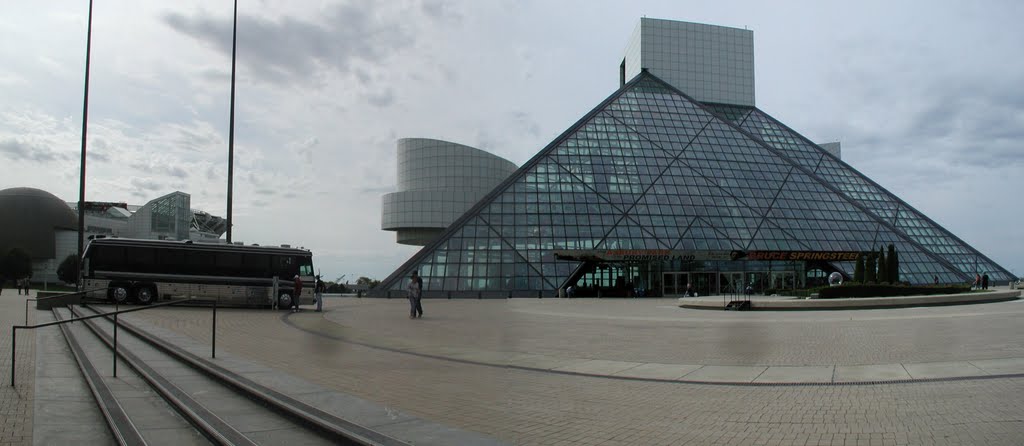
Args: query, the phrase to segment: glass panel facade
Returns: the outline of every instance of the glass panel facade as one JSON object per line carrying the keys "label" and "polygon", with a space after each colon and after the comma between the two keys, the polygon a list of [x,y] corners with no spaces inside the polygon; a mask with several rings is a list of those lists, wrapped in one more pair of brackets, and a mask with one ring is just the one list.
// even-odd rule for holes
{"label": "glass panel facade", "polygon": [[[760,110],[747,107],[714,104],[709,107],[790,158],[793,162],[809,169],[820,179],[826,182],[883,222],[887,228],[920,245],[918,251],[925,255],[925,262],[945,263],[946,268],[964,273],[955,282],[972,281],[975,273],[988,273],[993,280],[1013,280],[1013,275],[905,203],[894,195],[873,183],[859,172],[840,160],[826,155],[823,151],[798,134]],[[918,273],[912,264],[906,265],[906,270],[901,263],[901,271],[910,274]]]}
{"label": "glass panel facade", "polygon": [[[680,292],[679,278],[672,275],[673,284],[663,282],[666,274],[681,272],[704,292],[736,287],[739,282],[752,282],[757,290],[804,285],[809,267],[800,262],[712,261],[598,265],[555,259],[554,250],[624,249],[721,251],[744,250],[872,251],[892,242],[898,250],[904,279],[920,283],[963,281],[963,266],[985,265],[995,280],[1002,280],[995,266],[880,188],[758,110],[751,108],[696,104],[646,72],[620,90],[527,163],[381,284],[383,289],[401,292],[413,270],[420,271],[426,295],[551,295],[571,276],[582,278],[580,284],[623,287],[641,293],[645,290]],[[831,266],[852,275],[852,261]],[[743,132],[721,117],[742,125]],[[932,249],[944,249],[941,259]]]}
{"label": "glass panel facade", "polygon": [[188,194],[176,192],[151,201],[151,231],[156,234],[167,235],[179,240],[188,240],[189,234],[191,212],[189,207],[190,201]]}

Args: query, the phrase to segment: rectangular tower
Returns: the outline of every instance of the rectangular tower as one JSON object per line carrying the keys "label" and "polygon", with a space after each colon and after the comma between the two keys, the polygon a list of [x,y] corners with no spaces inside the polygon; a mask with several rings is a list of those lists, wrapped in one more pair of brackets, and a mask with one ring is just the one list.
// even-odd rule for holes
{"label": "rectangular tower", "polygon": [[704,24],[658,19],[642,18],[630,38],[620,69],[620,86],[640,73],[643,68],[692,97],[701,102],[748,106],[754,106],[754,74],[753,33],[749,30]]}

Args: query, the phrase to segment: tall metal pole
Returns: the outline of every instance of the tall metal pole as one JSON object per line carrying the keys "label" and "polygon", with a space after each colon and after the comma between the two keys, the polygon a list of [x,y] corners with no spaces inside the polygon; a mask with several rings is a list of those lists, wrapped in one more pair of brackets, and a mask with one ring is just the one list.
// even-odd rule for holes
{"label": "tall metal pole", "polygon": [[227,203],[227,226],[226,239],[228,244],[232,244],[232,209],[233,187],[233,154],[235,107],[235,82],[236,60],[237,22],[237,0],[234,0],[234,7],[233,29],[232,42],[231,85],[230,102],[229,141],[228,168]]}
{"label": "tall metal pole", "polygon": [[84,248],[84,214],[85,192],[86,164],[87,131],[88,113],[89,80],[90,68],[91,42],[92,8],[93,4],[92,0],[90,0],[87,30],[87,45],[85,71],[83,114],[81,148],[80,173],[80,187],[78,205],[78,258],[77,287],[80,292],[83,288],[82,279],[82,259]]}

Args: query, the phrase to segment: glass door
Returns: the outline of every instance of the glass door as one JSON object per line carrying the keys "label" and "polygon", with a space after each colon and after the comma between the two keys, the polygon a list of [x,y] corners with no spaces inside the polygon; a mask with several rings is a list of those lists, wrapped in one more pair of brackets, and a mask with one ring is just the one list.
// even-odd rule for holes
{"label": "glass door", "polygon": [[687,284],[689,281],[689,274],[684,272],[667,272],[663,274],[663,296],[667,297],[672,296],[682,296],[685,292]]}
{"label": "glass door", "polygon": [[[706,296],[716,294],[718,293],[717,273],[691,273],[690,277],[692,281],[693,290],[700,296]],[[685,292],[685,288],[683,288],[683,292]]]}
{"label": "glass door", "polygon": [[725,272],[720,274],[720,292],[723,294],[728,294],[743,293],[744,286],[743,281],[743,272]]}

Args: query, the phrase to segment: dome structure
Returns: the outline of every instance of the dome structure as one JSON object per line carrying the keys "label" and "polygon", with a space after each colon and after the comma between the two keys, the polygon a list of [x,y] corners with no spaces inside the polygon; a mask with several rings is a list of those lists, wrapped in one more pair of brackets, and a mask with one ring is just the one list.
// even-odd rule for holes
{"label": "dome structure", "polygon": [[0,253],[5,253],[14,248],[22,248],[33,260],[52,259],[56,256],[55,230],[77,230],[78,218],[74,211],[62,200],[50,193],[39,189],[23,187],[0,190],[0,227],[4,228],[0,233]]}

